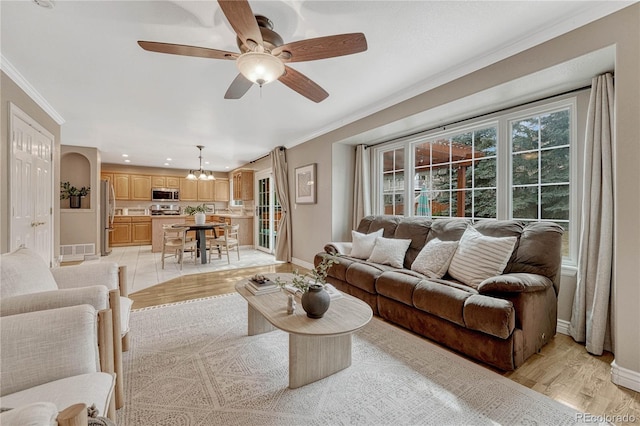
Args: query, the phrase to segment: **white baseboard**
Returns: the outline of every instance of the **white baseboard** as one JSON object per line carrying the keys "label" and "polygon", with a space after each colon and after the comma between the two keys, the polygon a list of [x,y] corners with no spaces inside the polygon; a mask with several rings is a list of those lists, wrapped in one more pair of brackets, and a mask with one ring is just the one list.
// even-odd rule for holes
{"label": "white baseboard", "polygon": [[310,263],[296,258],[292,258],[291,263],[298,266],[303,267],[307,269],[313,269],[314,267],[313,263]]}
{"label": "white baseboard", "polygon": [[565,320],[558,319],[557,322],[557,330],[556,328],[557,333],[560,333],[566,335],[570,335],[569,330],[570,322]]}
{"label": "white baseboard", "polygon": [[614,384],[633,390],[640,393],[640,372],[635,371],[623,368],[616,364],[615,359],[611,364],[611,379]]}

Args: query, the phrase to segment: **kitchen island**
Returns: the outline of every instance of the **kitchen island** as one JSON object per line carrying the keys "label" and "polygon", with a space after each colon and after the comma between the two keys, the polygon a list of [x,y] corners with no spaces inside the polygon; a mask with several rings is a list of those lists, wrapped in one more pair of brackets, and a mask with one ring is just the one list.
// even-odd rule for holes
{"label": "kitchen island", "polygon": [[[240,224],[239,235],[240,246],[248,246],[253,247],[253,220],[254,216],[250,215],[227,213],[218,213],[214,214],[207,214],[206,222],[220,222],[224,221],[228,224]],[[152,252],[161,252],[163,235],[162,226],[168,224],[182,224],[195,222],[194,216],[184,215],[159,215],[155,216],[151,216],[152,224]]]}

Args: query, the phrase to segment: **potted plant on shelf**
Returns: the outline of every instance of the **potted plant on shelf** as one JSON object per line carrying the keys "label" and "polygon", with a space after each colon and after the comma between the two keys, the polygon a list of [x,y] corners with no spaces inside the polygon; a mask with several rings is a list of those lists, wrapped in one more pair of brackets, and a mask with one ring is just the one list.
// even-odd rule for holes
{"label": "potted plant on shelf", "polygon": [[188,215],[194,215],[195,224],[200,225],[204,224],[206,220],[206,209],[205,204],[194,206],[188,206],[184,208],[184,213]]}
{"label": "potted plant on shelf", "polygon": [[70,200],[70,208],[81,208],[81,198],[82,198],[88,195],[90,191],[90,187],[81,187],[79,190],[77,187],[73,186],[68,182],[61,182],[60,197],[61,200],[68,199]]}

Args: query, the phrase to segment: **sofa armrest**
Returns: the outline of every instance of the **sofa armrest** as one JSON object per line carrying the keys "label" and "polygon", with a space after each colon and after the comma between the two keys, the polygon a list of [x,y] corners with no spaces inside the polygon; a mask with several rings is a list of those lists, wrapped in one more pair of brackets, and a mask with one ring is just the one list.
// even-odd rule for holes
{"label": "sofa armrest", "polygon": [[480,283],[477,290],[480,294],[497,293],[520,293],[541,291],[553,285],[552,281],[548,278],[538,274],[522,273],[510,273],[489,278]]}
{"label": "sofa armrest", "polygon": [[109,297],[107,288],[101,285],[95,286],[33,293],[4,298],[0,299],[0,316],[4,316],[20,314],[29,312],[40,311],[84,304],[92,305],[96,310],[100,310],[109,308]]}
{"label": "sofa armrest", "polygon": [[330,242],[325,245],[324,249],[326,253],[333,255],[350,255],[352,248],[352,242]]}
{"label": "sofa armrest", "polygon": [[114,262],[100,262],[98,263],[89,263],[77,265],[52,268],[51,272],[59,288],[65,289],[92,286],[95,285],[102,285],[106,287],[110,290],[119,289],[119,279],[120,277],[118,265]]}

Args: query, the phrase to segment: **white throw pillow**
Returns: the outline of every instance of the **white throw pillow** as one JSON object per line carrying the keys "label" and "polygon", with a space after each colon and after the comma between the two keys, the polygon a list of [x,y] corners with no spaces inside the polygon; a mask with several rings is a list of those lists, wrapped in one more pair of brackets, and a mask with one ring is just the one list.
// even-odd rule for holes
{"label": "white throw pillow", "polygon": [[382,264],[386,264],[398,268],[403,268],[403,263],[406,252],[411,242],[411,239],[398,239],[379,237],[375,240],[375,245],[371,254],[367,261]]}
{"label": "white throw pillow", "polygon": [[437,238],[434,238],[426,244],[415,259],[411,266],[412,270],[419,272],[428,277],[434,279],[438,279],[443,277],[447,271],[458,246],[458,241],[442,241]]}
{"label": "white throw pillow", "polygon": [[475,288],[483,281],[488,278],[502,274],[512,254],[517,238],[515,237],[503,237],[501,238],[486,236],[481,233],[471,226],[468,226],[460,240],[458,247],[454,255],[448,270],[449,274],[454,278],[465,284]]}
{"label": "white throw pillow", "polygon": [[383,236],[383,228],[376,231],[368,234],[360,233],[356,231],[352,231],[352,248],[350,256],[361,259],[368,259],[372,252],[376,242],[376,238]]}

